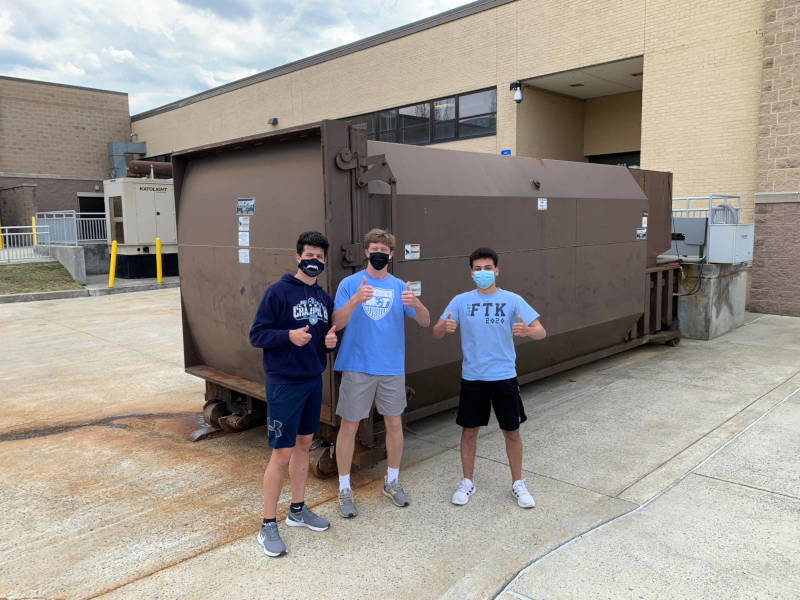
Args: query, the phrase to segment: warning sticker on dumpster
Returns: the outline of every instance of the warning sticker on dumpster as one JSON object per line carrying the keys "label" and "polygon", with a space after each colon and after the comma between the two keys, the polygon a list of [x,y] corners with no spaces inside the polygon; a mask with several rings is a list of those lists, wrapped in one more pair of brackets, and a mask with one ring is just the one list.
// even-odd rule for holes
{"label": "warning sticker on dumpster", "polygon": [[538,210],[542,211],[546,211],[547,209],[548,199],[546,198],[538,198]]}
{"label": "warning sticker on dumpster", "polygon": [[409,286],[410,290],[416,296],[421,296],[422,290],[421,285],[421,281],[415,281],[413,282],[409,282]]}
{"label": "warning sticker on dumpster", "polygon": [[635,239],[638,240],[646,240],[647,238],[647,229],[645,228],[637,228],[636,230]]}
{"label": "warning sticker on dumpster", "polygon": [[643,211],[642,214],[642,228],[647,228],[648,224],[648,211]]}
{"label": "warning sticker on dumpster", "polygon": [[421,244],[415,243],[410,244],[405,244],[405,260],[419,260],[421,255]]}
{"label": "warning sticker on dumpster", "polygon": [[241,246],[249,246],[249,231],[239,231],[238,234],[238,245]]}
{"label": "warning sticker on dumpster", "polygon": [[243,216],[254,215],[254,208],[255,198],[238,198],[236,202],[236,216]]}
{"label": "warning sticker on dumpster", "polygon": [[250,264],[250,254],[249,249],[239,249],[238,254],[238,262],[241,264]]}
{"label": "warning sticker on dumpster", "polygon": [[238,219],[238,231],[249,231],[250,227],[250,216],[239,216]]}

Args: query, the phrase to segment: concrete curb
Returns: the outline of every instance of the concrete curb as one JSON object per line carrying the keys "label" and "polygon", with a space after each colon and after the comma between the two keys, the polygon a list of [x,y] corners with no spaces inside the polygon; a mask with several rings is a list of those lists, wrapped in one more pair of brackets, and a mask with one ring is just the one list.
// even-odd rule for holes
{"label": "concrete curb", "polygon": [[148,291],[171,288],[180,288],[179,282],[160,283],[146,284],[113,288],[89,288],[81,290],[70,290],[0,295],[0,304],[75,298],[86,297],[94,297],[125,293]]}

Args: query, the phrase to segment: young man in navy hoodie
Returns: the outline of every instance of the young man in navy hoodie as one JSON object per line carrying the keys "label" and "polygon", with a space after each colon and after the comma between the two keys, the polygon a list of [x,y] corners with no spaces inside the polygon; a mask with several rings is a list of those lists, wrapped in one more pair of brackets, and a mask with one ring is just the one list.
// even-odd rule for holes
{"label": "young man in navy hoodie", "polygon": [[286,525],[307,527],[315,531],[325,531],[330,522],[314,513],[303,503],[309,463],[309,450],[314,434],[319,429],[322,392],[322,373],[327,367],[327,355],[337,346],[336,327],[332,325],[333,300],[316,282],[324,267],[329,243],[322,233],[314,231],[301,233],[297,242],[298,271],[293,275],[285,275],[267,289],[258,308],[250,333],[251,344],[262,349],[266,386],[268,441],[273,450],[263,479],[264,517],[258,539],[266,554],[273,557],[285,554],[286,548],[279,534],[276,519],[277,505],[287,467],[290,475],[292,501]]}

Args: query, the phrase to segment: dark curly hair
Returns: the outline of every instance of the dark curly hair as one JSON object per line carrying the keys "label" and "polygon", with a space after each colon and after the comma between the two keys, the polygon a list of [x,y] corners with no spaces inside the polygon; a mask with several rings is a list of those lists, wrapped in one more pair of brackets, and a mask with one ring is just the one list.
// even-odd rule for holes
{"label": "dark curly hair", "polygon": [[326,257],[328,253],[329,243],[326,237],[321,232],[315,231],[308,231],[300,234],[298,238],[296,247],[298,255],[302,255],[306,246],[318,247],[323,249]]}
{"label": "dark curly hair", "polygon": [[488,258],[492,259],[494,263],[494,267],[498,267],[498,257],[497,253],[493,250],[489,248],[485,247],[480,247],[473,251],[469,257],[470,267],[471,269],[473,266],[473,262],[477,259]]}

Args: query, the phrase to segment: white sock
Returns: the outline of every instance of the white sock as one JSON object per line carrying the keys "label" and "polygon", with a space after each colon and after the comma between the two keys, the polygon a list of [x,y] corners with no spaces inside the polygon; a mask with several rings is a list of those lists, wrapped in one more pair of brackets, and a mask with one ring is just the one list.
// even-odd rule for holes
{"label": "white sock", "polygon": [[467,482],[470,486],[474,486],[474,482],[470,479],[465,477],[464,476],[463,481]]}
{"label": "white sock", "polygon": [[341,491],[345,489],[350,488],[350,474],[346,474],[348,475],[340,475],[339,478],[339,491]]}
{"label": "white sock", "polygon": [[388,467],[387,470],[387,482],[391,482],[397,479],[398,479],[399,473],[399,468],[395,469],[395,468]]}

